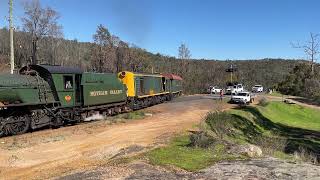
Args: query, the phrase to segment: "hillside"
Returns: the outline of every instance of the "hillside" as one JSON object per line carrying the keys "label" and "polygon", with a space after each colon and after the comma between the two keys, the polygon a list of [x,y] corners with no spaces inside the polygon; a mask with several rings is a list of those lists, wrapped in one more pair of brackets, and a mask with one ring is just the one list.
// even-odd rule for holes
{"label": "hillside", "polygon": [[[210,85],[216,85],[224,87],[230,76],[225,70],[231,63],[238,67],[238,71],[235,75],[235,80],[242,83],[248,88],[255,84],[261,84],[266,87],[272,87],[283,80],[295,66],[304,61],[277,59],[247,60],[221,61],[219,60],[201,60],[195,59],[187,60],[183,60],[159,54],[154,54],[130,44],[121,45],[121,39],[116,37],[117,42],[111,46],[105,47],[103,58],[101,58],[101,52],[96,50],[100,48],[97,44],[86,42],[79,42],[76,40],[69,40],[52,38],[46,37],[39,42],[38,57],[41,63],[69,66],[76,66],[88,71],[115,72],[122,70],[136,71],[150,73],[154,72],[156,73],[163,72],[179,74],[185,79],[184,84],[184,89],[185,93],[201,93]],[[31,55],[31,47],[30,38],[27,33],[19,31],[15,33],[15,54],[16,66],[20,67],[26,64]],[[9,45],[8,40],[9,34],[7,29],[0,29],[0,54],[1,72],[8,72],[9,52]]]}

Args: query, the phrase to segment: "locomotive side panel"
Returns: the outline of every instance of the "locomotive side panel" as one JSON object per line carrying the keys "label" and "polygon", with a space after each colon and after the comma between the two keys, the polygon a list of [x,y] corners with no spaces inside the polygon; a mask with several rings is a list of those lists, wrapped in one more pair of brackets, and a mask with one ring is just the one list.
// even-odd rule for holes
{"label": "locomotive side panel", "polygon": [[44,103],[50,103],[55,101],[51,90],[49,84],[40,77],[36,75],[33,76],[29,75],[20,75],[17,74],[13,75],[2,75],[0,78],[0,101],[2,105],[12,106],[13,105],[17,106],[22,105],[34,105]]}
{"label": "locomotive side panel", "polygon": [[82,80],[81,84],[83,88],[83,92],[84,106],[100,105],[105,104],[113,103],[122,102],[126,101],[126,89],[125,87],[118,78],[116,74],[112,74],[92,73],[84,73],[82,76]]}
{"label": "locomotive side panel", "polygon": [[171,79],[171,84],[172,88],[171,92],[174,93],[178,93],[182,91],[182,84],[181,80],[177,80],[173,79],[172,81]]}
{"label": "locomotive side panel", "polygon": [[135,94],[139,99],[139,97],[143,97],[150,96],[159,95],[165,93],[165,81],[162,76],[156,75],[149,75],[139,74],[135,74],[135,87],[134,91],[137,93]]}

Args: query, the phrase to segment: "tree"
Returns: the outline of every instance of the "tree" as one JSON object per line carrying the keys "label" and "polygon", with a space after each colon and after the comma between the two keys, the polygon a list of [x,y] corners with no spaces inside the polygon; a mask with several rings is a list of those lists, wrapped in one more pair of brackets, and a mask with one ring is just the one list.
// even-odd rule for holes
{"label": "tree", "polygon": [[301,45],[300,43],[294,44],[291,45],[295,48],[303,49],[306,54],[310,60],[311,66],[311,72],[313,75],[314,71],[314,66],[316,62],[318,54],[320,53],[319,48],[319,42],[320,44],[319,38],[319,34],[310,33],[310,39],[308,41]]}
{"label": "tree", "polygon": [[95,71],[102,72],[105,62],[107,59],[107,50],[108,46],[112,43],[112,38],[111,34],[108,30],[107,28],[100,24],[101,25],[98,25],[96,32],[97,33],[93,35],[94,42],[95,44],[93,49],[93,53],[95,57],[95,58],[91,59],[93,60],[92,64]]}
{"label": "tree", "polygon": [[123,70],[123,64],[125,59],[128,59],[128,57],[126,57],[128,53],[128,48],[129,48],[127,43],[123,41],[120,40],[117,46],[116,51],[117,56],[116,65],[116,72],[119,72]]}
{"label": "tree", "polygon": [[37,55],[38,42],[44,37],[57,37],[62,36],[62,26],[58,24],[57,20],[60,18],[59,13],[49,7],[43,8],[38,0],[33,0],[30,2],[28,2],[24,5],[25,15],[22,19],[24,31],[30,33],[32,40],[32,64],[38,64]]}
{"label": "tree", "polygon": [[186,45],[187,44],[182,43],[179,48],[178,50],[179,52],[179,56],[178,54],[179,59],[186,60],[191,58],[190,50],[189,49]]}
{"label": "tree", "polygon": [[182,74],[184,72],[188,71],[187,64],[187,59],[188,61],[191,57],[191,54],[189,48],[185,45],[187,44],[182,43],[178,49],[178,57],[181,61],[181,69],[180,73]]}

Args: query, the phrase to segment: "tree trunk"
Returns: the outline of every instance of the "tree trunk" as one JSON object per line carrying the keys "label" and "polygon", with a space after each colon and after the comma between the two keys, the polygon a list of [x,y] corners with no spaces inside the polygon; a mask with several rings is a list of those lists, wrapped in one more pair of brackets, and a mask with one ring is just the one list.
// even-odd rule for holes
{"label": "tree trunk", "polygon": [[32,42],[32,64],[34,65],[38,64],[37,59],[36,53],[37,49],[37,42],[38,41],[34,40]]}

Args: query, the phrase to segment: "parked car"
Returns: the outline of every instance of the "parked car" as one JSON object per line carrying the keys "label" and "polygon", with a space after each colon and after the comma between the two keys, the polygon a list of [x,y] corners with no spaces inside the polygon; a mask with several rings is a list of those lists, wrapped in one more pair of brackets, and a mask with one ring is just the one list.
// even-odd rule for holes
{"label": "parked car", "polygon": [[213,94],[217,94],[221,92],[222,90],[223,89],[216,87],[218,86],[210,86],[208,89],[208,93]]}
{"label": "parked car", "polygon": [[258,93],[263,92],[263,86],[261,85],[256,85],[252,87],[252,92],[257,92]]}
{"label": "parked car", "polygon": [[247,104],[251,103],[253,101],[253,97],[251,96],[250,92],[240,92],[238,93],[232,93],[231,100],[232,103],[237,103],[241,104],[239,103]]}
{"label": "parked car", "polygon": [[241,84],[235,84],[231,86],[228,86],[226,90],[226,94],[230,94],[235,93],[236,94],[240,92],[244,91],[243,85]]}

